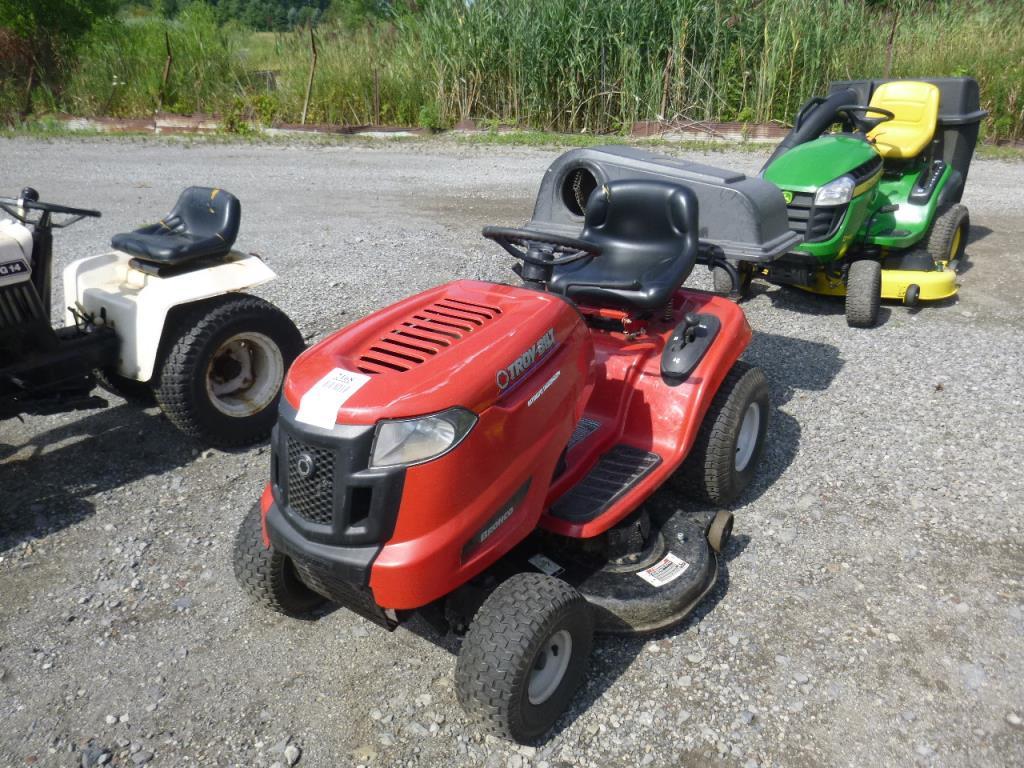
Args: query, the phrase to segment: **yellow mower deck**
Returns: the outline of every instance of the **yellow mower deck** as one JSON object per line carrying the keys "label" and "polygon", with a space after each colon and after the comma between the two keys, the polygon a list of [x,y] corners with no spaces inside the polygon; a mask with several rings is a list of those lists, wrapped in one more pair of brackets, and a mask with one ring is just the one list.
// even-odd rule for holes
{"label": "yellow mower deck", "polygon": [[[956,271],[947,268],[927,271],[881,269],[881,298],[904,301],[907,290],[911,285],[917,285],[919,289],[918,301],[935,301],[951,297],[957,293]],[[846,296],[846,286],[841,278],[829,276],[823,272],[818,272],[815,277],[815,282],[812,286],[796,285],[800,289],[813,293],[832,296]]]}

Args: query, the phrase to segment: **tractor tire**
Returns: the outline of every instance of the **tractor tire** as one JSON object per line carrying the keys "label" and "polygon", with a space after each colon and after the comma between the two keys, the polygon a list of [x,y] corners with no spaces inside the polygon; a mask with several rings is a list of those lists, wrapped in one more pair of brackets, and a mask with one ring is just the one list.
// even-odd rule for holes
{"label": "tractor tire", "polygon": [[750,266],[741,263],[736,265],[740,281],[739,289],[734,292],[731,276],[727,270],[716,266],[712,270],[713,289],[715,293],[731,298],[738,301],[748,297],[753,276]]}
{"label": "tractor tire", "polygon": [[252,444],[268,436],[277,416],[277,406],[287,369],[304,348],[302,336],[289,318],[275,306],[261,299],[243,294],[232,294],[185,309],[165,328],[167,353],[154,379],[156,400],[171,422],[188,435],[220,448]]}
{"label": "tractor tire", "polygon": [[152,406],[155,402],[155,397],[152,388],[148,382],[141,382],[121,375],[113,371],[97,369],[94,374],[98,386],[107,392],[123,399],[129,403],[145,406]]}
{"label": "tractor tire", "polygon": [[879,262],[869,259],[855,261],[850,265],[847,277],[847,293],[845,301],[845,313],[848,326],[859,328],[870,328],[876,324],[881,300],[881,266]]}
{"label": "tractor tire", "polygon": [[273,548],[264,547],[260,506],[258,501],[245,517],[236,534],[233,553],[233,566],[236,579],[250,597],[258,604],[266,608],[289,617],[300,618],[306,617],[326,600],[301,582],[290,559]]}
{"label": "tractor tire", "polygon": [[679,470],[671,478],[673,486],[683,493],[718,506],[726,506],[741,494],[753,479],[763,449],[770,411],[770,401],[767,380],[762,370],[741,360],[735,363],[721,384],[703,420],[694,444]]}
{"label": "tractor tire", "polygon": [[952,262],[962,263],[970,228],[969,212],[966,206],[958,203],[947,207],[938,214],[927,236],[926,249],[936,264],[946,265]]}
{"label": "tractor tire", "polygon": [[725,268],[716,266],[712,270],[713,288],[716,293],[727,296],[731,294],[733,290],[733,285],[731,276]]}
{"label": "tractor tire", "polygon": [[567,707],[584,678],[593,641],[594,621],[591,607],[584,597],[567,583],[543,574],[520,572],[498,586],[478,610],[463,641],[456,665],[455,677],[457,697],[465,712],[493,735],[527,744],[549,731]]}

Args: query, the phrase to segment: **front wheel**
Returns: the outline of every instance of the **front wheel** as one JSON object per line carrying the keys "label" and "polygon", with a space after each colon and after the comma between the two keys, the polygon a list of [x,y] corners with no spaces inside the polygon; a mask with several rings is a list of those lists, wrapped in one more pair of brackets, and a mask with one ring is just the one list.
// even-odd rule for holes
{"label": "front wheel", "polygon": [[233,568],[236,579],[251,598],[263,607],[284,615],[298,618],[306,616],[326,600],[308,588],[300,580],[290,559],[274,548],[265,546],[263,539],[261,510],[258,502],[245,517],[236,535],[233,553]]}
{"label": "front wheel", "polygon": [[524,573],[513,576],[498,586],[478,610],[463,642],[456,666],[456,688],[458,699],[466,713],[495,735],[522,743],[533,740],[550,730],[568,705],[584,677],[593,640],[594,621],[591,607],[584,597],[566,582],[543,574]]}
{"label": "front wheel", "polygon": [[679,471],[672,478],[672,482],[680,491],[720,506],[726,506],[738,496],[752,481],[762,451],[769,418],[769,392],[766,378],[762,370],[743,361],[737,361],[726,376],[705,415],[695,442]]}
{"label": "front wheel", "polygon": [[945,208],[936,218],[929,232],[926,244],[927,250],[936,264],[943,266],[953,263],[962,263],[968,238],[970,226],[969,212],[966,206],[958,203]]}
{"label": "front wheel", "polygon": [[213,302],[200,304],[180,314],[167,330],[166,354],[154,380],[156,400],[171,422],[184,432],[208,444],[224,447],[252,444],[268,436],[276,417],[276,408],[287,369],[304,347],[301,333],[282,311],[262,299],[242,294],[230,294]]}
{"label": "front wheel", "polygon": [[845,311],[848,327],[869,328],[876,324],[881,301],[881,266],[879,262],[869,259],[855,261],[850,265],[847,277]]}

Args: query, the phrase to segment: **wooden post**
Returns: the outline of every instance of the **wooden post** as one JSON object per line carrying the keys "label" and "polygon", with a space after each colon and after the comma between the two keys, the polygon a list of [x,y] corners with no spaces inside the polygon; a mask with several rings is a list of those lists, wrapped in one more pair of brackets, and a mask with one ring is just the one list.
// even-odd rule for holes
{"label": "wooden post", "polygon": [[379,71],[374,67],[373,74],[373,87],[374,85],[373,101],[374,119],[373,124],[376,126],[380,125],[380,92]]}
{"label": "wooden post", "polygon": [[27,87],[25,94],[25,104],[23,114],[26,116],[30,114],[32,109],[32,91],[34,84],[35,69],[36,68],[34,59],[30,64]]}
{"label": "wooden post", "polygon": [[157,113],[161,112],[166,92],[166,86],[168,81],[173,59],[171,47],[169,39],[169,32],[165,29],[165,35],[166,57],[163,69],[156,110]]}
{"label": "wooden post", "polygon": [[894,14],[890,33],[887,44],[887,52],[886,65],[884,74],[884,78],[888,79],[891,73],[892,65],[894,42],[895,35],[900,12],[899,6],[897,7]]}
{"label": "wooden post", "polygon": [[308,109],[318,56],[316,41],[312,25],[309,27],[312,55],[303,108],[301,118],[301,124],[305,125],[307,116]]}

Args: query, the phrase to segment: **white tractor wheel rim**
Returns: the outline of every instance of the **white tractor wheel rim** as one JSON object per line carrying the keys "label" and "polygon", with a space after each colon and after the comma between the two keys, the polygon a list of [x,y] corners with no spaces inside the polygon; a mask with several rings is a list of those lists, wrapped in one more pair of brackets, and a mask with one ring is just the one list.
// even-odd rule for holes
{"label": "white tractor wheel rim", "polygon": [[235,418],[249,417],[261,412],[273,402],[283,382],[285,367],[280,349],[267,335],[255,332],[247,332],[234,335],[223,342],[211,357],[206,372],[206,391],[211,404],[222,414]]}
{"label": "white tractor wheel rim", "polygon": [[529,675],[528,696],[530,704],[537,706],[544,703],[553,695],[564,678],[572,653],[572,636],[567,630],[560,630],[546,640],[537,656]]}
{"label": "white tractor wheel rim", "polygon": [[751,403],[745,411],[737,440],[735,454],[735,470],[741,472],[746,468],[752,457],[758,441],[760,422],[760,406],[756,403]]}

